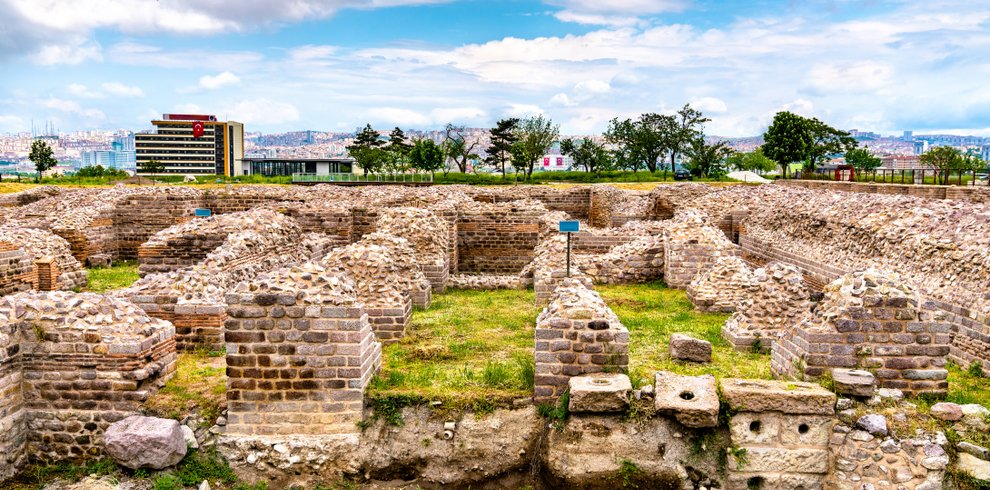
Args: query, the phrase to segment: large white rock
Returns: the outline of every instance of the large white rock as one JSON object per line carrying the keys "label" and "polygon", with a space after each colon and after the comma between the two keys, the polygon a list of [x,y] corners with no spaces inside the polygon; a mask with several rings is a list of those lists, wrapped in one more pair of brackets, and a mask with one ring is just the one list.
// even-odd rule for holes
{"label": "large white rock", "polygon": [[175,465],[182,460],[188,450],[180,423],[174,420],[140,416],[131,416],[111,425],[104,433],[104,443],[107,453],[121,465],[132,469],[145,468],[161,469]]}
{"label": "large white rock", "polygon": [[964,453],[960,453],[958,458],[957,469],[968,474],[978,480],[990,482],[990,462],[978,458],[969,454]]}

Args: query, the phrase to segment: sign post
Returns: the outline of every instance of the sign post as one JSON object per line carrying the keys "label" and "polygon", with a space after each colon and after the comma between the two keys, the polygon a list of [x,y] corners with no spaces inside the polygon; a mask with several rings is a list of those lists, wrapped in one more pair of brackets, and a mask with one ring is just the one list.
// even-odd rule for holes
{"label": "sign post", "polygon": [[571,237],[572,233],[579,232],[579,221],[559,221],[559,232],[567,233],[566,269],[566,276],[570,278]]}

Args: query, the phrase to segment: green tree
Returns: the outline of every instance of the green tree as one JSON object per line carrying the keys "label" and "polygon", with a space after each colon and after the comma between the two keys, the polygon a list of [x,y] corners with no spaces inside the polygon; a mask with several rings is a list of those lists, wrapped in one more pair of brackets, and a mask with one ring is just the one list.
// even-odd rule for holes
{"label": "green tree", "polygon": [[561,141],[560,147],[562,154],[570,156],[574,160],[575,165],[583,167],[587,172],[598,173],[603,170],[609,169],[612,164],[612,154],[600,144],[590,139],[584,138],[575,142],[572,138],[568,138]]}
{"label": "green tree", "polygon": [[487,150],[486,163],[500,169],[504,179],[506,175],[506,164],[511,161],[511,148],[516,139],[515,129],[519,122],[519,118],[509,118],[498,121],[495,128],[490,129],[490,145]]}
{"label": "green tree", "polygon": [[857,147],[858,143],[849,133],[832,127],[815,118],[806,119],[806,129],[809,133],[811,142],[806,159],[806,170],[814,172],[819,163],[830,154],[842,153]]}
{"label": "green tree", "polygon": [[377,131],[373,129],[371,125],[367,124],[365,128],[357,134],[353,143],[346,148],[350,156],[354,159],[356,164],[369,174],[381,172],[392,165],[394,160],[393,157],[387,149],[383,148],[384,142],[379,139],[379,135]]}
{"label": "green tree", "polygon": [[420,139],[415,141],[408,155],[411,166],[415,169],[420,171],[434,173],[444,167],[444,154],[440,147],[433,140],[427,139]]}
{"label": "green tree", "polygon": [[722,178],[726,173],[726,159],[734,152],[725,141],[719,141],[712,144],[707,143],[703,134],[699,134],[684,151],[689,160],[687,167],[692,174],[705,178],[709,177],[714,178]]}
{"label": "green tree", "polygon": [[407,155],[413,146],[413,145],[408,142],[404,133],[399,127],[395,127],[391,132],[389,136],[389,141],[388,148],[392,151],[397,153],[403,156]]}
{"label": "green tree", "polygon": [[620,120],[614,117],[610,122],[604,134],[605,141],[613,147],[613,158],[615,165],[619,168],[631,170],[637,172],[642,162],[636,142],[635,135],[636,127],[631,119]]}
{"label": "green tree", "polygon": [[464,127],[455,126],[451,123],[448,123],[445,128],[445,138],[443,143],[446,156],[454,161],[458,169],[461,173],[466,173],[469,160],[480,158],[474,151],[478,144],[477,139],[469,144],[466,138]]}
{"label": "green tree", "polygon": [[139,170],[143,173],[152,174],[156,174],[163,173],[165,169],[164,163],[154,159],[143,162],[139,162]]}
{"label": "green tree", "polygon": [[776,163],[765,156],[760,148],[750,152],[738,152],[729,156],[727,160],[727,165],[738,170],[755,172],[760,174],[772,171],[776,168]]}
{"label": "green tree", "polygon": [[53,155],[53,150],[44,139],[36,139],[33,143],[29,155],[29,160],[35,164],[35,168],[37,172],[37,180],[40,181],[42,174],[55,166],[57,162]]}
{"label": "green tree", "polygon": [[806,126],[806,119],[790,112],[783,111],[776,114],[772,123],[763,136],[764,142],[761,148],[765,156],[778,163],[782,168],[784,178],[787,178],[787,170],[791,163],[805,160],[812,144],[812,138]]}
{"label": "green tree", "polygon": [[846,151],[845,156],[846,163],[852,166],[857,170],[864,172],[867,172],[876,169],[882,165],[882,159],[871,154],[868,149],[862,148],[853,148]]}
{"label": "green tree", "polygon": [[946,146],[938,146],[931,149],[919,157],[920,162],[929,166],[936,170],[936,183],[943,184],[947,184],[950,173],[958,171],[961,172],[974,170],[975,167],[973,158],[968,158],[962,155],[960,151],[954,148]]}
{"label": "green tree", "polygon": [[[705,123],[710,121],[711,119],[704,116],[702,112],[691,107],[690,104],[685,104],[677,113],[674,117],[672,126],[668,129],[667,140],[667,145],[669,152],[671,171],[674,167],[677,156],[681,153],[686,151],[694,145],[697,138],[702,137],[703,128]],[[667,170],[665,166],[664,171],[664,177],[665,179]]]}
{"label": "green tree", "polygon": [[531,177],[536,161],[544,155],[559,137],[559,126],[554,124],[551,120],[541,115],[522,119],[515,130],[517,142],[512,145],[510,152],[512,156],[512,162],[513,166],[524,171],[527,179]]}

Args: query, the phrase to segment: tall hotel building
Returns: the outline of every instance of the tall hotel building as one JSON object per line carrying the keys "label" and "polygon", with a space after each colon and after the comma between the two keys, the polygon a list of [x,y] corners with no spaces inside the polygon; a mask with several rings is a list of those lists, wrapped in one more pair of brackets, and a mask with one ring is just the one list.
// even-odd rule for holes
{"label": "tall hotel building", "polygon": [[151,121],[155,128],[152,132],[135,134],[136,165],[138,173],[146,173],[142,167],[149,161],[154,160],[165,166],[163,173],[174,174],[205,174],[230,176],[243,175],[244,139],[244,128],[242,123],[231,121],[218,121],[215,115],[173,114],[163,114],[162,119]]}

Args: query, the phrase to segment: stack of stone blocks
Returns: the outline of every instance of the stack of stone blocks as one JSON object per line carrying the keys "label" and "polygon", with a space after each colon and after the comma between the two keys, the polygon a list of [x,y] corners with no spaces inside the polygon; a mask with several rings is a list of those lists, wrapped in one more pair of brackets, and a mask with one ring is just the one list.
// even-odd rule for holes
{"label": "stack of stone blocks", "polygon": [[571,377],[592,373],[607,372],[624,372],[628,366],[628,354],[629,332],[597,293],[576,280],[567,279],[557,288],[549,304],[538,317],[535,332],[535,379],[534,398],[537,403],[554,403],[567,389]]}
{"label": "stack of stone blocks", "polygon": [[228,373],[228,435],[252,436],[353,434],[359,430],[357,424],[362,418],[364,390],[381,365],[381,344],[375,337],[363,305],[357,301],[354,283],[344,275],[329,273],[319,265],[307,263],[300,266],[280,270],[241,284],[226,296],[228,319],[225,326]]}
{"label": "stack of stone blocks", "polygon": [[721,380],[722,399],[728,404],[731,415],[729,426],[733,450],[729,455],[727,486],[728,490],[811,490],[823,488],[823,481],[830,468],[829,442],[832,431],[836,395],[813,383],[736,379]]}
{"label": "stack of stone blocks", "polygon": [[843,276],[828,286],[821,304],[772,346],[772,371],[778,375],[794,378],[818,378],[832,368],[858,368],[874,373],[880,387],[899,389],[912,395],[927,394],[944,395],[948,387],[945,361],[950,349],[950,325],[944,321],[944,313],[923,302],[917,291],[894,274],[871,269]]}

